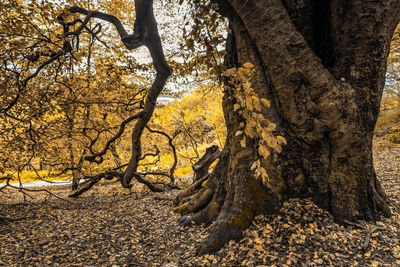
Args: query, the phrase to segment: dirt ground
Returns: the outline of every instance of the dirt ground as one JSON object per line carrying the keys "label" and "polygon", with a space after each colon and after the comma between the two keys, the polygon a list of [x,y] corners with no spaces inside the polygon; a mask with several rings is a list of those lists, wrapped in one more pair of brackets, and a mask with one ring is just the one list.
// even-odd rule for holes
{"label": "dirt ground", "polygon": [[293,199],[285,203],[279,215],[258,216],[251,227],[244,232],[244,238],[238,242],[232,241],[215,255],[196,256],[196,248],[207,234],[208,229],[203,227],[181,227],[178,223],[178,215],[172,211],[173,206],[170,200],[178,191],[160,194],[152,193],[133,193],[121,188],[119,184],[99,185],[78,199],[68,199],[69,188],[51,188],[51,192],[65,199],[60,199],[53,197],[46,199],[47,193],[42,192],[35,194],[36,199],[29,199],[32,205],[18,204],[22,197],[13,192],[8,195],[3,192],[0,207],[0,215],[15,217],[22,216],[29,207],[25,220],[0,222],[0,265],[35,266],[49,265],[56,266],[170,266],[357,266],[400,266],[400,146],[375,149],[375,160],[376,170],[385,190],[393,202],[393,216],[376,223],[361,223],[344,227],[334,223],[331,215],[318,208],[308,200]]}

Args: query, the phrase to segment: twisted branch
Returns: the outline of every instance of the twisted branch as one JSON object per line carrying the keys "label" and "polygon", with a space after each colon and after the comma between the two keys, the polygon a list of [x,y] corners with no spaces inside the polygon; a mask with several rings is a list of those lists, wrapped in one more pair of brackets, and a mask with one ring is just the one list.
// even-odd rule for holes
{"label": "twisted branch", "polygon": [[[69,12],[87,15],[76,30],[65,34],[68,36],[78,36],[87,25],[91,18],[97,18],[112,23],[116,28],[125,46],[130,50],[138,47],[144,45],[149,49],[154,65],[156,72],[156,77],[148,93],[145,101],[144,110],[141,112],[132,134],[132,155],[127,169],[121,181],[122,185],[127,188],[131,188],[130,181],[134,178],[139,182],[143,183],[150,187],[154,187],[154,185],[150,184],[137,173],[138,164],[141,157],[141,137],[144,129],[152,116],[156,104],[156,100],[172,71],[166,61],[162,47],[161,41],[153,11],[153,0],[135,0],[136,12],[136,16],[135,29],[133,34],[129,35],[118,18],[112,15],[97,11],[91,11],[78,7],[71,7]],[[99,155],[94,155],[87,158],[89,160],[98,161]]]}
{"label": "twisted branch", "polygon": [[146,126],[146,128],[149,132],[154,133],[160,134],[164,136],[168,139],[169,146],[171,147],[174,158],[174,162],[170,170],[169,178],[171,179],[171,183],[174,183],[174,174],[177,164],[177,157],[176,148],[174,144],[173,143],[173,139],[181,132],[179,131],[175,132],[173,136],[171,137],[167,134],[164,132],[158,130],[154,130],[152,129],[148,126]]}

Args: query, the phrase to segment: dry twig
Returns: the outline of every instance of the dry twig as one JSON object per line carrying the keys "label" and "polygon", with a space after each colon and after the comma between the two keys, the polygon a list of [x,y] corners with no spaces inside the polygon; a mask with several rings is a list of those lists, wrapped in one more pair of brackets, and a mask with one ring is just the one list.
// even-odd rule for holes
{"label": "dry twig", "polygon": [[388,229],[385,227],[377,226],[373,228],[367,233],[367,234],[365,238],[365,240],[363,244],[363,248],[365,251],[368,247],[370,242],[370,239],[373,233],[379,230],[384,230]]}

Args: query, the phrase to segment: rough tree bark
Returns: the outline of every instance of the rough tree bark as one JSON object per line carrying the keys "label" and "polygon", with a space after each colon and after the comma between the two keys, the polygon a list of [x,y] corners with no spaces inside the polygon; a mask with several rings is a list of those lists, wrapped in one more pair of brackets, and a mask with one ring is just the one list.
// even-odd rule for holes
{"label": "rough tree bark", "polygon": [[[384,84],[386,65],[391,36],[399,20],[400,0],[369,1],[355,0],[348,1],[276,0],[219,0],[220,13],[230,18],[232,34],[228,37],[226,63],[229,67],[237,67],[248,61],[255,65],[256,75],[252,81],[252,86],[258,95],[271,101],[271,107],[262,111],[262,115],[277,125],[276,133],[285,137],[288,143],[280,154],[274,154],[265,161],[257,150],[258,140],[248,138],[245,149],[240,145],[241,137],[235,135],[245,121],[233,107],[236,102],[232,88],[226,87],[223,103],[228,135],[220,160],[201,191],[192,197],[191,209],[198,212],[180,217],[183,224],[215,222],[208,237],[200,249],[200,253],[206,253],[219,248],[232,238],[241,238],[241,230],[250,224],[256,214],[276,212],[284,200],[292,197],[311,197],[316,204],[332,213],[337,221],[352,220],[376,220],[382,216],[390,216],[389,202],[375,174],[372,157],[372,139]],[[259,159],[269,175],[269,182],[264,186],[251,169],[252,163]],[[178,208],[185,215],[185,206]]]}

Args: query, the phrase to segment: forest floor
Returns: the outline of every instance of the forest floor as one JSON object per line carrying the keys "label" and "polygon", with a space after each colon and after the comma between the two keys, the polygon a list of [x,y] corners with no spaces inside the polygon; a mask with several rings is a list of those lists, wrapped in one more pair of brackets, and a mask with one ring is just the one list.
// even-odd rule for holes
{"label": "forest floor", "polygon": [[387,135],[383,133],[375,140],[374,157],[377,174],[388,196],[393,202],[392,208],[393,216],[376,223],[362,223],[345,226],[337,225],[330,214],[318,208],[309,200],[292,199],[286,202],[278,215],[258,216],[239,242],[232,241],[214,255],[196,256],[196,248],[207,235],[208,229],[200,226],[190,227],[183,227],[178,224],[178,215],[172,211],[173,206],[170,200],[178,191],[161,194],[151,193],[135,193],[121,188],[119,184],[99,185],[77,199],[68,199],[69,188],[46,188],[63,199],[51,197],[45,192],[37,192],[30,205],[20,204],[22,195],[11,192],[0,200],[0,214],[12,217],[19,217],[29,208],[25,218],[17,221],[0,222],[0,265],[8,265],[96,266],[100,265],[119,266],[307,266],[400,266],[400,146],[387,141]]}

